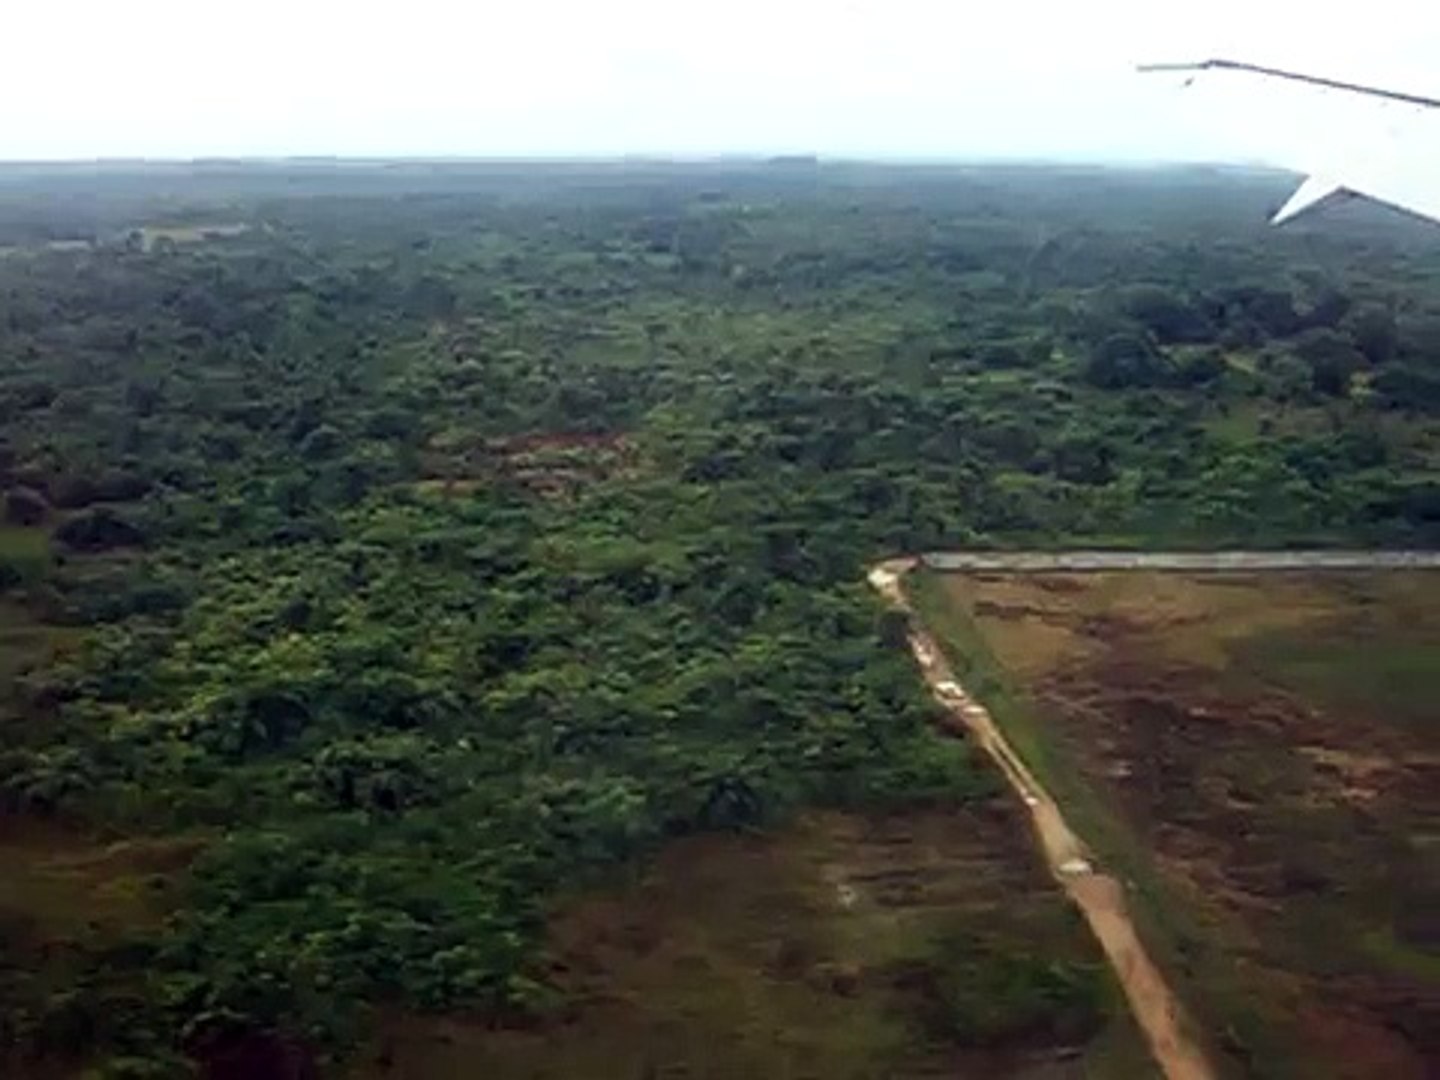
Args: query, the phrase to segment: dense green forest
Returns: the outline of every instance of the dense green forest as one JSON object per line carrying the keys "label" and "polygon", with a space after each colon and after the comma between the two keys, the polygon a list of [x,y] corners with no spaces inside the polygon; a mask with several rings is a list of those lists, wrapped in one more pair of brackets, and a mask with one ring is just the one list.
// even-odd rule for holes
{"label": "dense green forest", "polygon": [[994,789],[962,744],[931,733],[931,706],[899,640],[862,583],[865,562],[900,552],[974,545],[1440,544],[1440,232],[1365,206],[1341,207],[1279,231],[1264,224],[1289,182],[1262,172],[1008,168],[885,168],[793,162],[696,166],[229,165],[0,170],[0,838],[13,850],[89,837],[133,841],[115,919],[84,917],[58,947],[14,888],[0,906],[0,1032],[12,1063],[82,1058],[116,1076],[171,1075],[215,1038],[277,1030],[325,1055],[344,1054],[375,1002],[520,1015],[556,1004],[535,962],[549,903],[591,875],[694,830],[765,827],[799,808],[964,799]]}

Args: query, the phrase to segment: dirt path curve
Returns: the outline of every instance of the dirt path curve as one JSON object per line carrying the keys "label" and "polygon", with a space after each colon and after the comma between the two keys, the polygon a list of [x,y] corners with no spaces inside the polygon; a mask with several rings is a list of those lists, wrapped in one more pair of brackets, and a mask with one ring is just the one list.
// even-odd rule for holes
{"label": "dirt path curve", "polygon": [[1197,1045],[1186,1035],[1181,1006],[1142,946],[1130,919],[1122,885],[1114,878],[1097,871],[1085,843],[1068,827],[1059,807],[1024,765],[984,707],[970,697],[956,681],[936,642],[921,626],[901,586],[903,575],[917,564],[917,559],[897,559],[878,564],[868,574],[869,583],[896,609],[912,615],[908,642],[932,691],[964,730],[991,756],[1025,804],[1050,871],[1087,920],[1115,972],[1155,1058],[1169,1080],[1213,1080],[1215,1074]]}

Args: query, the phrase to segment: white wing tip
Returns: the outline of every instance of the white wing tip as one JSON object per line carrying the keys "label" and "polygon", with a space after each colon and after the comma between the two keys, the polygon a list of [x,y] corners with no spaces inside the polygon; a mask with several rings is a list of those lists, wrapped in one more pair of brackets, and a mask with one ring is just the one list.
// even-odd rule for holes
{"label": "white wing tip", "polygon": [[1312,176],[1306,179],[1285,204],[1272,218],[1272,224],[1277,225],[1283,224],[1309,209],[1344,190],[1343,185],[1320,177]]}

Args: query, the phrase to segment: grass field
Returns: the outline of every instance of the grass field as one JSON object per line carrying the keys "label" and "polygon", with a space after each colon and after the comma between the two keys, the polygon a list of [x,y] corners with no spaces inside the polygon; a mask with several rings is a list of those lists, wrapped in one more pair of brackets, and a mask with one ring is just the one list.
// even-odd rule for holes
{"label": "grass field", "polygon": [[1229,1066],[1238,1075],[1285,1077],[1425,1077],[1440,1067],[1440,730],[1440,573],[1225,578],[1138,574],[1018,577],[923,576],[911,583],[928,624],[948,645],[966,678],[1105,861],[1133,882],[1137,919]]}
{"label": "grass field", "polygon": [[1144,1077],[1154,1075],[1144,1046],[1088,933],[1043,873],[1013,808],[999,798],[979,807],[934,809],[877,817],[818,812],[773,835],[706,835],[677,842],[598,893],[587,893],[560,907],[553,924],[550,969],[542,977],[571,1003],[537,1026],[509,1030],[484,1021],[397,1019],[390,1023],[356,1076],[587,1078],[685,1077],[848,1078],[929,1077]]}

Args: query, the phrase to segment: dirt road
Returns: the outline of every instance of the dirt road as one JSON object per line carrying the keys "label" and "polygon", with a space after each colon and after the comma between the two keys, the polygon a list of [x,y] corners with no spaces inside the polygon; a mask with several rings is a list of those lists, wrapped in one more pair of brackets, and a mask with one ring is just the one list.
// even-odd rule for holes
{"label": "dirt road", "polygon": [[1095,869],[1091,855],[1081,839],[1070,830],[1059,808],[1010,746],[988,712],[960,687],[934,639],[920,626],[904,592],[901,579],[919,560],[901,558],[873,566],[867,580],[893,607],[912,615],[908,642],[931,689],[963,731],[975,740],[994,760],[1029,811],[1032,824],[1051,873],[1082,912],[1114,970],[1157,1061],[1169,1080],[1211,1080],[1215,1075],[1203,1054],[1186,1033],[1180,1005],[1139,941],[1129,914],[1122,884]]}
{"label": "dirt road", "polygon": [[1362,550],[1159,552],[1083,551],[1058,552],[937,552],[920,555],[919,561],[930,568],[942,571],[1025,573],[1030,572],[1051,573],[1132,570],[1176,571],[1196,573],[1308,571],[1334,570],[1341,571],[1397,569],[1440,569],[1440,552],[1413,550],[1366,551]]}

